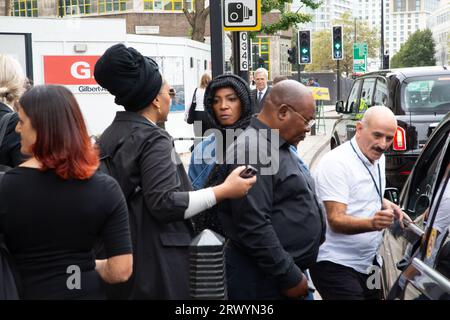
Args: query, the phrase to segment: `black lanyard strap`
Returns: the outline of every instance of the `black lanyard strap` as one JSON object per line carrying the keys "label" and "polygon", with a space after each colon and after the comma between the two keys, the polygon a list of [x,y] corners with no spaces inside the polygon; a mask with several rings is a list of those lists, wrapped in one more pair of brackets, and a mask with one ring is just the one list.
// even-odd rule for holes
{"label": "black lanyard strap", "polygon": [[378,169],[379,184],[379,188],[374,177],[362,158],[360,156],[357,152],[351,141],[350,140],[350,144],[353,150],[368,172],[370,175],[372,179],[373,183],[380,198],[381,204],[382,206],[383,198],[381,191],[382,187],[381,180],[381,175],[379,162],[377,165]]}

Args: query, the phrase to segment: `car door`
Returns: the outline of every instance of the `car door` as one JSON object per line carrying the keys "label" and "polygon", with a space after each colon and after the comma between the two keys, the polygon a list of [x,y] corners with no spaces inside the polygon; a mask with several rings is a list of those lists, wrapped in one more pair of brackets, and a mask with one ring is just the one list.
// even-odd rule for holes
{"label": "car door", "polygon": [[[383,242],[380,251],[384,261],[382,272],[382,280],[385,296],[387,296],[389,291],[401,290],[401,294],[393,295],[410,298],[419,297],[421,291],[414,286],[410,286],[406,284],[405,275],[411,272],[411,268],[419,268],[423,271],[428,268],[423,266],[419,254],[424,245],[422,239],[425,239],[427,218],[430,218],[425,214],[431,203],[441,176],[442,176],[443,168],[448,160],[448,155],[450,148],[449,126],[446,126],[437,134],[429,142],[419,158],[401,196],[400,206],[416,223],[402,230],[397,223],[384,232]],[[411,262],[416,258],[415,266],[411,267]],[[403,275],[403,283],[399,280]]]}
{"label": "car door", "polygon": [[[447,151],[441,166],[441,172],[445,170],[443,177],[437,179],[439,187],[434,191],[432,203],[428,217],[426,231],[422,244],[416,254],[411,263],[400,276],[388,296],[389,299],[426,300],[430,299],[435,300],[450,300],[450,239],[449,235],[450,227],[450,165],[449,160],[450,156],[449,147]],[[447,140],[447,146],[450,145],[450,134]]]}

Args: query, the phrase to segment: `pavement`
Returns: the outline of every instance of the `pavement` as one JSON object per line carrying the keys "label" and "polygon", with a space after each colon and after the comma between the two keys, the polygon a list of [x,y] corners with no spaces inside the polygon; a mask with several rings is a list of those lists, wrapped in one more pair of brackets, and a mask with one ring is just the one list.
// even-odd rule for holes
{"label": "pavement", "polygon": [[311,132],[307,134],[306,139],[299,143],[297,148],[300,156],[306,164],[310,167],[312,167],[317,158],[321,153],[329,144],[334,123],[337,119],[341,117],[335,110],[335,105],[327,105],[323,106],[323,110],[324,108],[323,117],[319,118],[320,117],[316,117],[316,122],[315,126],[317,127],[315,136],[311,134]]}

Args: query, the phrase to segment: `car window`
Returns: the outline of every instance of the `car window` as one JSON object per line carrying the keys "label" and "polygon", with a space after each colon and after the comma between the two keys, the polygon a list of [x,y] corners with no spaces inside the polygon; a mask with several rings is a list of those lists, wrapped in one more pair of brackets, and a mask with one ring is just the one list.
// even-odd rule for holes
{"label": "car window", "polygon": [[403,85],[402,94],[402,104],[406,111],[423,112],[430,112],[447,113],[450,109],[450,90],[448,89],[450,86],[450,76],[431,76],[429,77],[424,77],[408,79]]}
{"label": "car window", "polygon": [[387,84],[386,79],[382,78],[377,78],[375,90],[374,101],[374,105],[378,105],[387,106],[388,92]]}
{"label": "car window", "polygon": [[429,204],[424,203],[425,200],[431,201],[432,193],[434,189],[437,176],[440,171],[440,167],[438,165],[442,159],[443,154],[446,150],[445,146],[448,135],[442,135],[439,140],[432,147],[428,148],[426,156],[422,156],[420,160],[416,165],[413,178],[409,190],[408,202],[406,206],[407,212],[413,220],[414,219],[421,215]]}
{"label": "car window", "polygon": [[353,110],[356,114],[356,119],[361,119],[366,110],[373,105],[374,88],[375,84],[375,78],[369,78],[364,80],[361,92],[360,100],[358,108],[353,109]]}
{"label": "car window", "polygon": [[362,80],[356,80],[354,84],[349,95],[348,99],[346,103],[346,109],[349,110],[352,102],[356,105],[358,101],[358,97],[360,86],[361,88]]}
{"label": "car window", "polygon": [[[450,150],[447,149],[447,154],[443,162],[447,164],[443,166],[443,170],[445,170],[444,176],[439,183],[439,186],[436,190],[430,210],[427,226],[428,233],[428,242],[426,248],[424,260],[426,263],[433,267],[435,265],[435,261],[438,251],[442,246],[448,235],[450,226],[450,182],[449,184],[450,167],[449,158],[450,154]],[[450,136],[447,137],[447,145],[450,144]],[[450,256],[446,256],[447,262],[450,263]]]}

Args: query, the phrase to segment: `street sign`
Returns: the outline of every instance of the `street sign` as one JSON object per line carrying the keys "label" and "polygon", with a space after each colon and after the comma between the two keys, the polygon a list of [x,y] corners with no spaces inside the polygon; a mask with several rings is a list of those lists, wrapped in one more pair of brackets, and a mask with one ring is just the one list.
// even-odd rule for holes
{"label": "street sign", "polygon": [[367,43],[354,43],[353,46],[353,72],[358,73],[367,71],[367,58],[368,48]]}
{"label": "street sign", "polygon": [[223,16],[223,25],[225,31],[259,31],[261,28],[261,0],[222,0]]}
{"label": "street sign", "polygon": [[248,71],[249,69],[248,63],[249,57],[248,40],[248,36],[247,32],[240,32],[239,35],[239,42],[240,62],[240,71]]}
{"label": "street sign", "polygon": [[308,87],[312,93],[315,100],[330,100],[329,88],[325,87]]}

